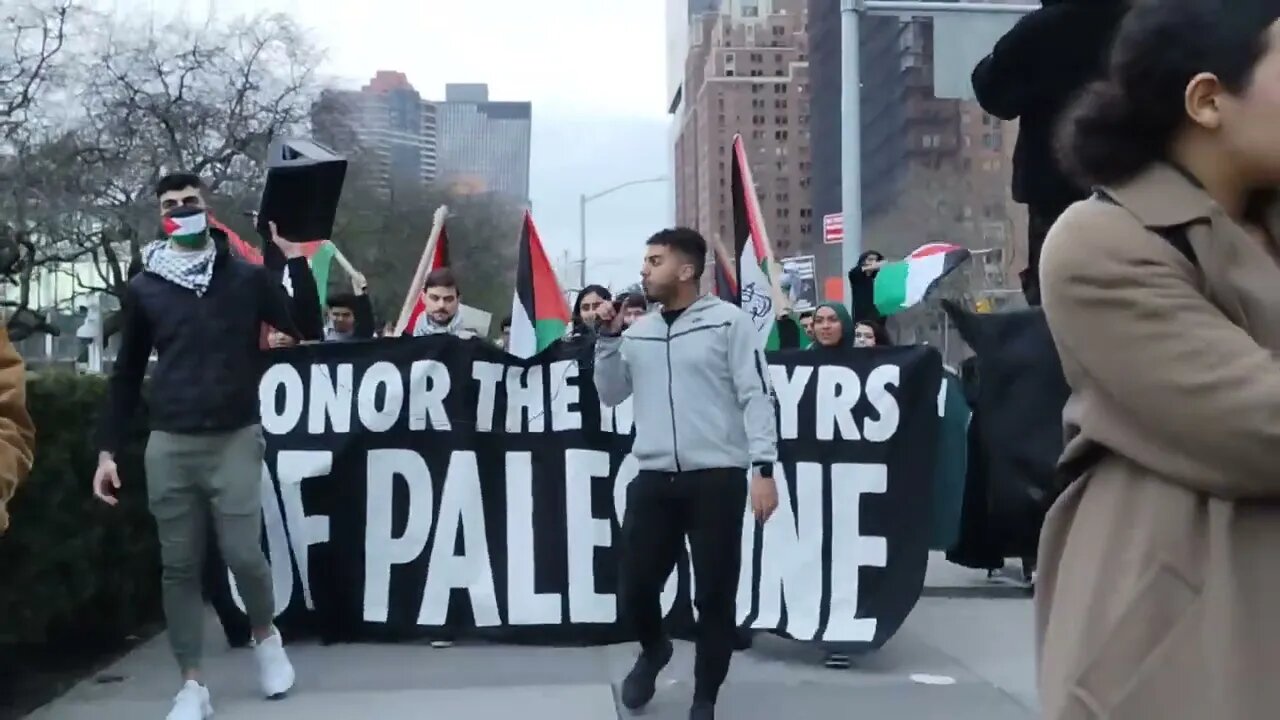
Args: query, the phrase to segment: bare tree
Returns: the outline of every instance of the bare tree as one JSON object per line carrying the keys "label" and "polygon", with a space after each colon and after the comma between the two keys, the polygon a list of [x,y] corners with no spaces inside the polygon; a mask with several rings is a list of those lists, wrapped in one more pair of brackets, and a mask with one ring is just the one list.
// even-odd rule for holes
{"label": "bare tree", "polygon": [[35,233],[33,217],[39,213],[35,188],[42,180],[38,165],[29,156],[32,147],[42,144],[47,123],[36,121],[43,118],[42,105],[53,88],[62,80],[62,61],[70,22],[75,11],[70,0],[33,0],[9,7],[0,21],[0,189],[0,266],[6,274],[17,271],[17,297],[5,297],[2,305],[22,310],[28,304],[35,258],[33,253]]}
{"label": "bare tree", "polygon": [[153,235],[157,220],[152,192],[157,180],[168,172],[185,171],[202,176],[216,200],[215,209],[244,209],[256,202],[265,174],[266,151],[273,138],[304,131],[312,95],[314,70],[321,57],[309,38],[285,15],[269,15],[218,26],[178,22],[160,28],[129,22],[108,26],[85,56],[76,83],[83,103],[81,121],[64,143],[63,185],[70,187],[66,203],[55,208],[74,223],[45,239],[58,250],[48,256],[64,262],[69,256],[94,259],[99,281],[91,289],[120,295],[127,279],[124,268],[139,259],[141,247]]}
{"label": "bare tree", "polygon": [[0,21],[0,139],[8,140],[21,131],[29,119],[30,111],[35,107],[56,74],[58,57],[64,46],[69,17],[73,10],[71,0],[31,0],[6,10]]}

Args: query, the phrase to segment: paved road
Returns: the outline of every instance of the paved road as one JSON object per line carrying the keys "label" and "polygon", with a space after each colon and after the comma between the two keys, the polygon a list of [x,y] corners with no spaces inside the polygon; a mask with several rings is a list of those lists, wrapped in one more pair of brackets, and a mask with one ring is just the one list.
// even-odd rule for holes
{"label": "paved road", "polygon": [[[301,679],[292,697],[275,703],[257,699],[251,652],[224,650],[210,617],[210,656],[207,668],[220,720],[394,720],[423,717],[474,720],[605,720],[629,717],[615,702],[613,689],[628,669],[635,650],[630,646],[561,649],[483,645],[436,649],[414,645],[297,645],[290,648]],[[857,720],[1033,720],[1035,707],[1030,603],[1028,599],[948,598],[925,597],[897,636],[882,651],[861,659],[852,670],[834,671],[822,668],[818,651],[774,638],[758,638],[755,649],[737,656],[721,700],[719,717],[735,720],[836,717]],[[28,720],[143,720],[164,718],[175,681],[164,638],[150,642],[97,677],[109,683],[88,681],[58,702],[31,716]],[[691,691],[692,647],[682,643],[672,664],[661,676],[658,696],[643,717],[647,720],[684,720]],[[925,685],[911,679],[914,674],[941,676],[955,680],[952,685]]]}

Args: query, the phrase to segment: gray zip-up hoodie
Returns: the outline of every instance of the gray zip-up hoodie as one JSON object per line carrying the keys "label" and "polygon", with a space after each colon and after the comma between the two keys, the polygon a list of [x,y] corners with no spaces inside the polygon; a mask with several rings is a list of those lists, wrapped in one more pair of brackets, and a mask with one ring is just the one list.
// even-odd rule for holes
{"label": "gray zip-up hoodie", "polygon": [[670,326],[658,311],[645,315],[619,337],[599,337],[595,350],[594,382],[603,404],[613,407],[633,395],[635,438],[632,451],[642,470],[676,472],[717,468],[743,468],[777,461],[776,417],[767,367],[754,323],[744,310],[707,294],[688,307]]}

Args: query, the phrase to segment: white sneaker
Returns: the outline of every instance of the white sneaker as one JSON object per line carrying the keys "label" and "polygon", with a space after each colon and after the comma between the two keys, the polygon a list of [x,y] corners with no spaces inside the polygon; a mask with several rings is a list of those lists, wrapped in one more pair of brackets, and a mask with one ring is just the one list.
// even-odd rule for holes
{"label": "white sneaker", "polygon": [[454,643],[448,640],[435,640],[430,643],[431,648],[442,649],[449,648],[453,647]]}
{"label": "white sneaker", "polygon": [[173,707],[167,716],[167,720],[204,720],[213,716],[213,709],[211,705],[208,689],[193,680],[189,680],[175,697],[173,703]]}
{"label": "white sneaker", "polygon": [[254,650],[259,669],[261,686],[264,694],[268,699],[277,699],[282,697],[293,687],[295,680],[295,671],[285,651],[280,633],[273,628],[273,635],[260,642],[254,643]]}

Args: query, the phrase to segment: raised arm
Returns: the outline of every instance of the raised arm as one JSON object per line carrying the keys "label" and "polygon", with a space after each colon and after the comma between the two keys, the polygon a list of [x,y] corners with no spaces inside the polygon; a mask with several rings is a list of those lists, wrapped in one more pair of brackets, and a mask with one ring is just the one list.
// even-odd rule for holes
{"label": "raised arm", "polygon": [[1124,209],[1094,202],[1072,208],[1056,225],[1045,243],[1041,269],[1044,311],[1069,379],[1080,378],[1088,394],[1080,424],[1087,436],[1160,475],[1199,492],[1226,498],[1280,499],[1280,478],[1275,455],[1280,445],[1280,362],[1204,297],[1196,285],[1199,271],[1166,240],[1140,226]]}
{"label": "raised arm", "polygon": [[623,338],[619,335],[615,336],[600,335],[596,341],[594,352],[594,382],[599,398],[604,405],[611,407],[617,406],[631,396],[633,390],[630,371],[622,351]]}
{"label": "raised arm", "polygon": [[307,341],[319,341],[324,339],[323,309],[320,304],[318,287],[308,261],[305,257],[287,259],[286,266],[293,292],[291,306],[291,315],[301,335],[301,339]]}
{"label": "raised arm", "polygon": [[733,376],[733,382],[739,403],[743,411],[752,465],[769,464],[777,461],[777,437],[776,414],[769,378],[769,372],[754,323],[745,313],[739,312],[730,327],[730,342],[729,361]]}
{"label": "raised arm", "polygon": [[258,298],[258,308],[261,321],[298,341],[305,339],[292,316],[289,299],[282,286],[265,268],[255,268],[254,275]]}

